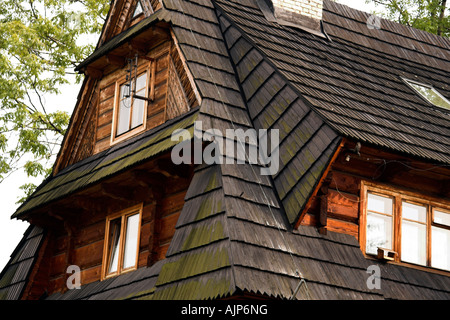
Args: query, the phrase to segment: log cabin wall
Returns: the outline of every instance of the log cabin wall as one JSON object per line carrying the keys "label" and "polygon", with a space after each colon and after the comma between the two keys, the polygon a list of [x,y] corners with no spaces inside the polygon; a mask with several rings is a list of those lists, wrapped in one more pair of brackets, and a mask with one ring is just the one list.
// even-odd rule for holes
{"label": "log cabin wall", "polygon": [[[101,275],[106,223],[106,217],[143,202],[135,200],[114,202],[109,199],[95,198],[96,204],[91,212],[85,212],[75,219],[75,224],[71,225],[71,230],[75,230],[71,238],[67,232],[62,230],[49,232],[46,246],[42,248],[41,257],[42,262],[33,272],[31,284],[23,298],[30,299],[38,299],[45,292],[50,295],[59,291],[65,291],[67,278],[71,275],[66,273],[68,265],[75,265],[81,268],[81,284],[83,285],[101,280]],[[165,182],[162,192],[157,199],[144,202],[142,214],[138,261],[138,268],[149,266],[160,260],[164,259],[175,231],[175,226],[184,204],[184,200],[189,184],[188,179],[172,179]],[[105,208],[103,211],[98,210],[99,206]]]}
{"label": "log cabin wall", "polygon": [[[169,120],[181,115],[199,105],[177,49],[172,41],[166,41],[153,47],[145,57],[154,59],[150,68],[151,73],[148,96],[152,95],[153,101],[147,103],[147,117],[144,131],[150,130]],[[125,76],[127,66],[122,66],[119,70],[117,66],[112,65],[109,69],[93,88],[84,120],[69,159],[66,166],[73,164],[111,147],[112,143],[114,108],[116,101],[117,81]],[[138,64],[143,65],[149,60],[140,59]],[[116,64],[121,62],[116,60]]]}
{"label": "log cabin wall", "polygon": [[[165,114],[166,98],[168,83],[169,58],[171,46],[171,42],[165,42],[154,48],[147,55],[147,57],[154,59],[155,67],[155,78],[150,80],[154,86],[154,100],[147,105],[147,119],[146,130],[149,130],[165,122]],[[98,85],[100,89],[100,95],[98,107],[98,116],[96,140],[94,154],[109,148],[111,144],[112,127],[116,94],[116,81],[125,76],[127,66],[118,71],[116,69],[110,73],[105,75]],[[141,58],[139,64],[146,63]]]}
{"label": "log cabin wall", "polygon": [[397,155],[368,146],[362,145],[359,156],[354,150],[356,143],[348,141],[332,165],[329,172],[301,223],[301,225],[313,226],[332,231],[351,235],[360,241],[361,190],[361,181],[372,182],[401,191],[407,191],[434,198],[450,200],[450,191],[449,187],[450,171],[447,167],[429,164],[403,156]]}

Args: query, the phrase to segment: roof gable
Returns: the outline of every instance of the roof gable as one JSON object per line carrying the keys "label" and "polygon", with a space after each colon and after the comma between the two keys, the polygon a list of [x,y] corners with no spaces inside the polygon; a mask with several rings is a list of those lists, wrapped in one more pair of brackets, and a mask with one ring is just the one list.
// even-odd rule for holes
{"label": "roof gable", "polygon": [[[143,0],[113,0],[111,3],[111,7],[98,42],[97,49],[99,48],[114,37],[126,30],[136,23],[133,21],[135,17],[136,8],[140,5],[142,9],[142,17],[148,17],[162,7],[159,1]],[[142,19],[138,19],[139,22]]]}

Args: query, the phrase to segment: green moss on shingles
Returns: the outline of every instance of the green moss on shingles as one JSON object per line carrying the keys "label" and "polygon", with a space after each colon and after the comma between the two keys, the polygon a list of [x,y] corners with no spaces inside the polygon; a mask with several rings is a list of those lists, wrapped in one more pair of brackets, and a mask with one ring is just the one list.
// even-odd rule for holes
{"label": "green moss on shingles", "polygon": [[189,234],[186,238],[181,248],[181,251],[184,251],[195,248],[200,246],[205,245],[217,240],[224,239],[225,237],[224,233],[224,229],[221,221],[218,221],[212,225],[205,225],[193,228]]}
{"label": "green moss on shingles", "polygon": [[296,189],[293,189],[289,196],[287,197],[282,201],[285,208],[290,223],[293,223],[297,217],[298,213],[305,203],[306,199],[303,196],[301,192],[298,188],[294,188]]}
{"label": "green moss on shingles", "polygon": [[306,125],[304,126],[302,126],[301,130],[296,130],[295,133],[298,139],[298,142],[302,145],[303,145],[311,138],[312,134],[311,132]]}
{"label": "green moss on shingles", "polygon": [[325,163],[320,163],[320,165],[317,165],[312,168],[311,169],[310,171],[312,176],[314,179],[314,185],[317,181],[317,178],[318,180],[321,176],[325,168]]}
{"label": "green moss on shingles", "polygon": [[190,280],[175,284],[172,285],[157,291],[152,295],[148,297],[143,297],[139,300],[153,299],[151,300],[198,300],[213,299],[228,296],[234,293],[229,278],[211,278],[206,281],[196,280]]}
{"label": "green moss on shingles", "polygon": [[124,154],[120,155],[116,158],[102,164],[101,168],[102,167],[108,166],[113,163],[118,159],[127,157],[131,157],[132,162],[147,158],[156,154],[160,151],[169,149],[178,143],[178,141],[172,141],[171,137],[173,133],[176,129],[185,129],[193,136],[194,129],[193,124],[196,120],[198,116],[197,113],[192,116],[161,131],[151,138],[144,143],[139,145],[136,149],[131,150]]}
{"label": "green moss on shingles", "polygon": [[213,203],[212,199],[208,198],[204,200],[203,200],[198,210],[196,215],[195,220],[196,221],[200,220],[210,215],[213,210]]}
{"label": "green moss on shingles", "polygon": [[158,286],[175,281],[198,275],[225,267],[230,265],[228,251],[224,247],[213,252],[207,251],[203,251],[196,253],[192,253],[186,254],[179,258],[178,260],[164,264],[157,280],[156,286]]}
{"label": "green moss on shingles", "polygon": [[153,287],[153,288],[146,290],[141,291],[134,293],[129,294],[128,296],[122,298],[116,299],[114,300],[127,300],[132,299],[136,297],[140,297],[145,296],[144,298],[147,300],[150,299],[151,295],[155,292],[156,288],[157,287]]}
{"label": "green moss on shingles", "polygon": [[205,189],[203,192],[206,192],[214,189],[218,187],[219,186],[217,176],[217,171],[214,171],[212,175],[211,173],[211,176]]}
{"label": "green moss on shingles", "polygon": [[281,160],[283,164],[286,164],[296,154],[299,149],[299,146],[295,139],[290,139],[288,138],[282,145],[280,151],[281,149]]}
{"label": "green moss on shingles", "polygon": [[283,114],[286,109],[287,109],[289,105],[286,100],[281,98],[282,99],[277,99],[276,102],[271,105],[272,107],[278,114],[279,115]]}
{"label": "green moss on shingles", "polygon": [[100,162],[93,168],[84,169],[84,167],[75,170],[63,175],[55,177],[39,190],[21,207],[17,211],[13,216],[13,218],[40,205],[44,204],[94,183],[101,179],[114,174],[141,161],[149,158],[171,148],[179,142],[171,140],[171,136],[175,129],[187,129],[193,136],[193,123],[197,120],[198,112],[191,116],[166,128],[160,132],[156,133],[147,141],[143,142],[131,150],[105,162]]}
{"label": "green moss on shingles", "polygon": [[222,204],[222,199],[218,199],[218,200],[214,197],[210,197],[208,194],[203,200],[198,208],[198,210],[195,216],[194,221],[198,221],[208,217],[214,214],[219,213],[223,211]]}

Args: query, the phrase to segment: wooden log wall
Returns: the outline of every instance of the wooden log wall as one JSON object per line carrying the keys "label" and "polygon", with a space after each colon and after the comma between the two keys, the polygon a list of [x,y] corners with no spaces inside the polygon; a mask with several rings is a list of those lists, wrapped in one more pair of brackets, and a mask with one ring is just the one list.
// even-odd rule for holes
{"label": "wooden log wall", "polygon": [[[172,43],[168,41],[151,50],[147,56],[154,59],[155,67],[155,78],[150,80],[154,83],[154,101],[148,103],[147,110],[147,119],[146,130],[149,130],[165,122],[165,117],[166,97],[168,85],[169,55],[171,44]],[[117,80],[125,75],[126,66],[119,71],[115,70],[109,74],[105,75],[99,83],[100,92],[99,96],[97,128],[95,147],[95,153],[100,152],[110,147],[111,143],[112,125],[114,110],[116,83]],[[145,63],[144,58],[139,63]]]}
{"label": "wooden log wall", "polygon": [[361,190],[361,181],[368,181],[375,182],[381,185],[394,187],[400,191],[410,191],[427,196],[450,200],[449,188],[450,172],[447,167],[440,167],[399,155],[395,155],[385,151],[363,145],[359,155],[347,150],[355,148],[355,143],[348,142],[338,156],[308,211],[301,223],[303,225],[313,226],[328,230],[351,235],[359,240],[359,233]]}
{"label": "wooden log wall", "polygon": [[[45,249],[43,262],[39,267],[37,280],[29,290],[35,299],[39,298],[45,288],[49,295],[56,292],[66,290],[67,277],[71,275],[66,273],[68,264],[80,266],[81,272],[81,281],[82,285],[101,280],[101,275],[106,223],[106,217],[110,215],[137,204],[137,201],[112,203],[110,199],[103,200],[96,198],[96,203],[103,203],[104,211],[86,212],[76,219],[78,224],[72,227],[74,231],[72,238],[66,231],[50,234],[48,240],[49,244]],[[140,243],[138,261],[138,268],[151,265],[160,260],[164,259],[175,231],[175,226],[184,204],[184,198],[189,184],[188,180],[175,180],[165,183],[164,191],[160,199],[145,201],[142,214]]]}

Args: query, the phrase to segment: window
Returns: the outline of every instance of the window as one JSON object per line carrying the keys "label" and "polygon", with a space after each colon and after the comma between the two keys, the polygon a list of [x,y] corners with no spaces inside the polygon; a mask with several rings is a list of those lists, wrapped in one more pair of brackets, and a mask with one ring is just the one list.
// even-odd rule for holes
{"label": "window", "polygon": [[[129,90],[130,86],[130,83],[125,83],[120,86],[120,91],[118,111],[118,118],[116,136],[119,136],[142,125],[144,121],[144,109],[146,104],[144,100],[133,98]],[[145,91],[147,87],[147,71],[138,76],[136,82],[132,81],[131,83],[133,92],[135,88],[136,95],[145,95]]]}
{"label": "window", "polygon": [[142,5],[140,1],[138,1],[132,18],[136,18],[138,16],[143,13],[143,9]]}
{"label": "window", "polygon": [[105,243],[104,248],[102,275],[103,279],[129,271],[135,270],[137,267],[140,233],[140,225],[141,221],[142,205],[138,205],[129,209],[107,218]]}
{"label": "window", "polygon": [[418,82],[406,79],[403,80],[418,93],[425,99],[436,106],[444,108],[450,110],[450,102],[434,88],[430,85],[423,84]]}
{"label": "window", "polygon": [[450,203],[440,203],[438,199],[428,199],[420,195],[407,192],[401,192],[388,188],[376,186],[365,182],[362,195],[364,207],[361,222],[361,242],[366,254],[377,255],[378,248],[388,249],[396,252],[395,261],[400,262],[450,271]]}
{"label": "window", "polygon": [[372,254],[377,254],[378,247],[389,249],[393,248],[393,205],[393,198],[381,196],[370,193],[368,194],[367,217],[367,233],[366,252]]}
{"label": "window", "polygon": [[146,63],[137,69],[136,74],[130,77],[123,76],[120,80],[116,82],[116,100],[114,110],[112,142],[116,142],[135,134],[145,129],[146,123],[148,101],[150,81],[150,63]]}

